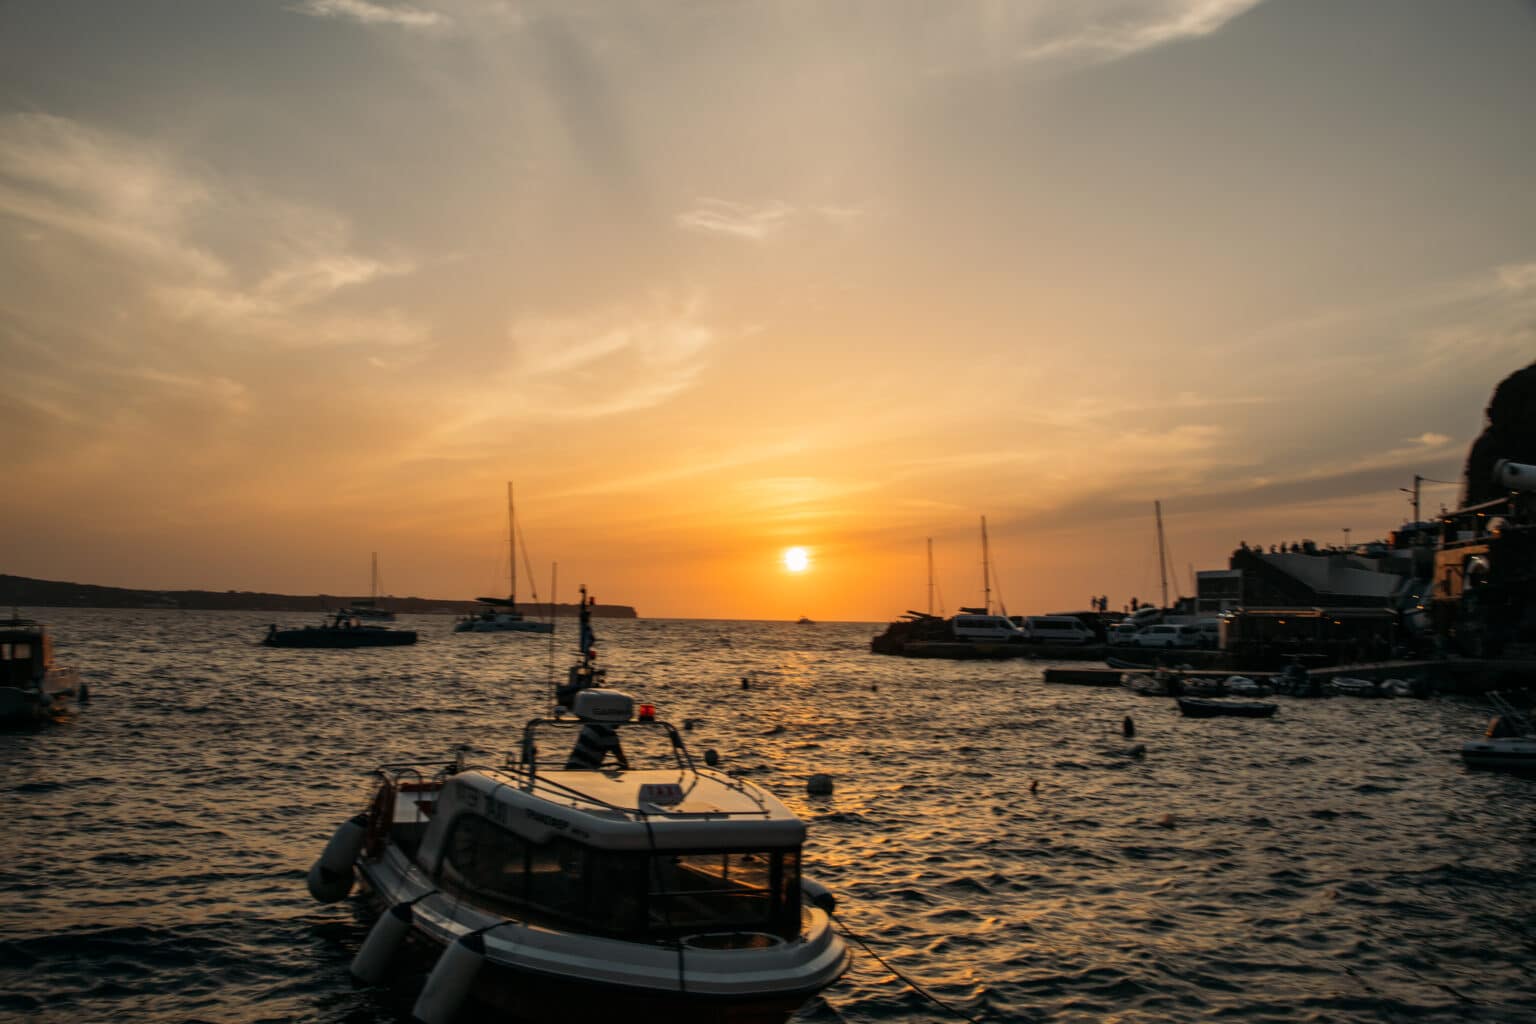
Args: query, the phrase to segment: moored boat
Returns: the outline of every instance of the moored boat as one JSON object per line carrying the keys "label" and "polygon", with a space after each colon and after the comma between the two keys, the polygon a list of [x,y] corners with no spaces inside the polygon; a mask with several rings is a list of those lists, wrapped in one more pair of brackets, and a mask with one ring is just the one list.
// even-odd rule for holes
{"label": "moored boat", "polygon": [[1536,773],[1536,728],[1526,714],[1518,709],[1499,693],[1490,692],[1488,698],[1495,712],[1483,737],[1463,744],[1461,754],[1467,767],[1523,773]]}
{"label": "moored boat", "polygon": [[850,961],[847,945],[833,927],[831,894],[801,875],[805,825],[767,790],[694,762],[676,728],[626,694],[599,686],[583,590],[582,659],[559,690],[556,714],[528,721],[519,753],[500,766],[383,764],[369,809],[341,826],[309,874],[310,893],[323,903],[343,899],[359,875],[365,892],[383,911],[353,963],[353,974],[370,983],[384,979],[408,937],[441,952],[414,1008],[415,1017],[433,1024],[450,1019],[468,998],[534,1020],[634,1019],[705,1024],[783,1022],[809,997],[839,979]]}
{"label": "moored boat", "polygon": [[529,619],[517,609],[516,595],[517,585],[516,563],[517,559],[517,538],[512,484],[508,482],[509,595],[505,598],[493,597],[477,597],[480,607],[459,619],[454,626],[454,632],[491,633],[503,632],[549,634],[554,632],[554,622]]}
{"label": "moored boat", "polygon": [[1179,697],[1177,701],[1182,716],[1194,718],[1230,717],[1263,718],[1273,717],[1277,710],[1277,705],[1265,702],[1210,699],[1191,697]]}
{"label": "moored boat", "polygon": [[415,631],[365,624],[343,609],[319,625],[293,628],[280,628],[274,623],[269,625],[267,633],[260,642],[266,646],[286,648],[350,648],[414,645],[419,637]]}
{"label": "moored boat", "polygon": [[83,702],[89,699],[87,688],[76,669],[58,664],[54,661],[52,639],[43,623],[14,616],[0,621],[0,724],[23,725],[45,722],[65,712],[71,699]]}
{"label": "moored boat", "polygon": [[1383,696],[1383,691],[1374,681],[1357,677],[1336,676],[1328,683],[1328,688],[1334,695],[1368,698],[1376,698]]}
{"label": "moored boat", "polygon": [[1224,681],[1224,687],[1228,695],[1242,697],[1266,695],[1270,691],[1267,686],[1247,676],[1233,675],[1227,677]]}

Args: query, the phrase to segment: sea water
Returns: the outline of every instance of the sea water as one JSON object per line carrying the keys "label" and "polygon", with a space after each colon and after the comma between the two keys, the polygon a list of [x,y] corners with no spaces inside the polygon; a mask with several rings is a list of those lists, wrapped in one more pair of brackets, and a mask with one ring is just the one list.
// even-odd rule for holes
{"label": "sea water", "polygon": [[[938,1022],[959,1018],[906,985],[903,977],[972,1020],[1078,1022],[1536,1021],[1533,821],[1536,781],[1464,769],[1458,747],[1485,727],[1486,714],[1468,701],[1288,700],[1273,719],[1182,720],[1170,700],[1041,681],[1045,663],[907,660],[868,653],[875,624],[596,620],[610,683],[656,703],[664,719],[698,721],[686,734],[696,756],[713,746],[727,768],[773,791],[810,824],[805,869],[837,893],[841,922],[891,968],[858,946],[846,978],[803,1007],[797,1021]],[[268,622],[300,626],[316,617],[251,613],[39,609],[64,659],[82,669],[95,699],[62,724],[0,734],[0,1018],[34,1021],[407,1022],[420,974],[377,988],[354,986],[347,969],[370,924],[357,902],[315,905],[303,877],[336,825],[365,805],[371,768],[390,759],[499,761],[516,747],[525,720],[548,709],[551,679],[573,660],[573,624],[554,636],[452,633],[449,617],[403,617],[421,643],[382,650],[296,651],[260,647]],[[808,796],[808,777],[830,774],[833,794]]]}

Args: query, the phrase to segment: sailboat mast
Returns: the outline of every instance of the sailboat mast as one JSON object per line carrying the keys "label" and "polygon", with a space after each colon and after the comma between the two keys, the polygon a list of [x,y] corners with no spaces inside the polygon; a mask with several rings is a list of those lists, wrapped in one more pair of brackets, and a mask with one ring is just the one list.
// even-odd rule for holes
{"label": "sailboat mast", "polygon": [[376,600],[378,596],[378,579],[377,552],[372,552],[372,559],[371,581],[370,598]]}
{"label": "sailboat mast", "polygon": [[1168,608],[1167,564],[1166,560],[1164,531],[1159,500],[1154,502],[1158,543],[1159,565],[1161,584],[1162,608]]}
{"label": "sailboat mast", "polygon": [[934,590],[933,567],[932,542],[931,536],[927,541],[927,613],[931,618],[934,613]]}
{"label": "sailboat mast", "polygon": [[513,488],[513,484],[509,481],[507,485],[508,495],[509,541],[509,601],[511,606],[515,608],[516,576],[515,516]]}
{"label": "sailboat mast", "polygon": [[990,614],[991,608],[990,595],[991,591],[990,576],[990,565],[986,521],[985,516],[981,516],[982,562],[984,582],[984,606],[986,613]]}

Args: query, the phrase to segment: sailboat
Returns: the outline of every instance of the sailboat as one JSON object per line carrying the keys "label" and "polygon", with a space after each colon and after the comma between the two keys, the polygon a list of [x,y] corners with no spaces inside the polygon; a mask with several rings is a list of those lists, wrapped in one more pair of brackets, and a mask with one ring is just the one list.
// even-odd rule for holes
{"label": "sailboat", "polygon": [[513,485],[509,482],[507,486],[508,495],[509,593],[507,598],[487,597],[476,598],[483,606],[478,610],[461,618],[455,625],[454,632],[518,632],[548,634],[554,632],[554,623],[528,619],[516,608],[516,535]]}
{"label": "sailboat", "polygon": [[344,613],[359,619],[379,621],[394,621],[396,617],[394,612],[379,606],[379,584],[377,551],[372,556],[372,564],[370,596],[367,600],[359,599],[354,601]]}

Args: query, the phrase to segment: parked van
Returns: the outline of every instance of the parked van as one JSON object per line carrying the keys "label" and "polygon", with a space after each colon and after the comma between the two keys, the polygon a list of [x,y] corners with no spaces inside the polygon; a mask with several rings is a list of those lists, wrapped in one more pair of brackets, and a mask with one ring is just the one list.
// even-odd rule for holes
{"label": "parked van", "polygon": [[961,614],[953,617],[950,621],[951,629],[955,639],[965,641],[1021,643],[1026,639],[1025,634],[1005,616],[997,615]]}
{"label": "parked van", "polygon": [[1145,648],[1182,647],[1197,647],[1200,641],[1200,628],[1193,624],[1154,624],[1141,630],[1134,639],[1134,646]]}
{"label": "parked van", "polygon": [[1199,631],[1199,646],[1208,649],[1216,649],[1220,647],[1220,620],[1212,618],[1198,620],[1196,624]]}
{"label": "parked van", "polygon": [[1039,643],[1074,644],[1086,644],[1095,641],[1094,631],[1075,616],[1030,616],[1024,618],[1021,627],[1027,641]]}
{"label": "parked van", "polygon": [[1140,631],[1140,626],[1132,622],[1124,621],[1109,626],[1106,631],[1106,642],[1113,646],[1125,646],[1134,645],[1136,636]]}

